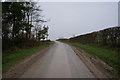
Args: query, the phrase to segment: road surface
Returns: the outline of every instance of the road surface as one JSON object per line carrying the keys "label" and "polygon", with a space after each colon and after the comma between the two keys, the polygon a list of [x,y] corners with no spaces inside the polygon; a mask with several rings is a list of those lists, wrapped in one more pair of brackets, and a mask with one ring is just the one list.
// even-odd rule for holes
{"label": "road surface", "polygon": [[22,78],[94,78],[93,74],[89,71],[89,70],[80,59],[75,53],[69,45],[59,42],[57,42],[46,52],[48,53],[45,53],[43,57],[42,57],[36,62],[31,66],[27,68],[29,69],[25,72],[24,73],[21,77]]}

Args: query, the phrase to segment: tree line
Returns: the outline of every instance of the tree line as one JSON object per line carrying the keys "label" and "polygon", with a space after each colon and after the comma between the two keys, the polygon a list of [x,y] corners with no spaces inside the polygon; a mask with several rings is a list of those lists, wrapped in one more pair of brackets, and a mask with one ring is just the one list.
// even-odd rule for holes
{"label": "tree line", "polygon": [[34,2],[3,2],[2,5],[2,39],[3,43],[2,41],[3,46],[2,44],[3,51],[7,50],[13,47],[17,47],[32,46],[38,45],[38,43],[42,40],[44,40],[48,38],[48,31],[49,27],[46,25],[43,26],[42,24],[48,21],[43,20],[43,16],[41,14],[42,10],[38,4]]}
{"label": "tree line", "polygon": [[84,44],[92,44],[104,46],[115,47],[120,47],[120,28],[118,25],[117,27],[113,27],[109,28],[94,32],[90,33],[77,36],[73,37],[72,37],[69,39],[58,39],[60,40],[74,42],[76,42]]}
{"label": "tree line", "polygon": [[116,47],[120,47],[120,28],[118,25],[117,27],[113,27],[102,30],[95,32],[94,32],[87,34],[82,35],[71,38],[70,37],[70,41],[77,42],[85,44],[94,44],[106,46]]}

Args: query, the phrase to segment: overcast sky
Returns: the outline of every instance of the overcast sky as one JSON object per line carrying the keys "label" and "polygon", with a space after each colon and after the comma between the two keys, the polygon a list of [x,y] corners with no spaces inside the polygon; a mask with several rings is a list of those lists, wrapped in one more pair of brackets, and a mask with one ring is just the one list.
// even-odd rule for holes
{"label": "overcast sky", "polygon": [[75,36],[91,32],[100,30],[106,28],[116,26],[118,25],[118,3],[116,2],[39,2],[38,4],[40,5],[43,10],[42,14],[45,15],[44,19],[50,19],[50,21],[46,23],[45,24],[49,26],[49,37],[52,41],[53,40],[60,38],[68,38],[73,36],[74,34]]}

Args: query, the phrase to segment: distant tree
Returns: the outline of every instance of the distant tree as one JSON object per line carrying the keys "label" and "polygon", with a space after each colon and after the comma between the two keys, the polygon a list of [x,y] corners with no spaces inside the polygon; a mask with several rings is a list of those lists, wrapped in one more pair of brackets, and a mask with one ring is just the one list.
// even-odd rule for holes
{"label": "distant tree", "polygon": [[48,28],[49,30],[48,26],[46,27],[45,28],[45,24],[43,28],[44,29],[40,29],[37,34],[38,39],[41,40],[42,39],[43,40],[48,38]]}

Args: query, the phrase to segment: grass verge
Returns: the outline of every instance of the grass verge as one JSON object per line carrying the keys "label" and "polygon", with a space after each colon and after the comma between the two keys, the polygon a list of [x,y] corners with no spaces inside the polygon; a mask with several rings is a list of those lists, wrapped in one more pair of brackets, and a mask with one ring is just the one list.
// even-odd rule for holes
{"label": "grass verge", "polygon": [[14,51],[13,51],[9,53],[3,54],[2,57],[2,71],[4,72],[8,70],[9,68],[13,66],[21,60],[27,57],[27,56],[31,56],[32,54],[36,53],[41,50],[47,47],[51,44],[53,44],[53,42],[51,42],[51,43],[47,45],[48,44],[38,46],[36,47],[31,48],[27,49],[21,49]]}
{"label": "grass verge", "polygon": [[82,49],[88,53],[93,56],[97,56],[98,57],[104,61],[109,65],[113,67],[115,70],[116,71],[110,71],[111,74],[116,77],[118,75],[118,71],[120,67],[119,55],[120,55],[118,52],[120,52],[118,50],[120,49],[114,48],[103,46],[94,45],[88,44],[84,44],[76,43],[64,42],[70,44],[71,45]]}

